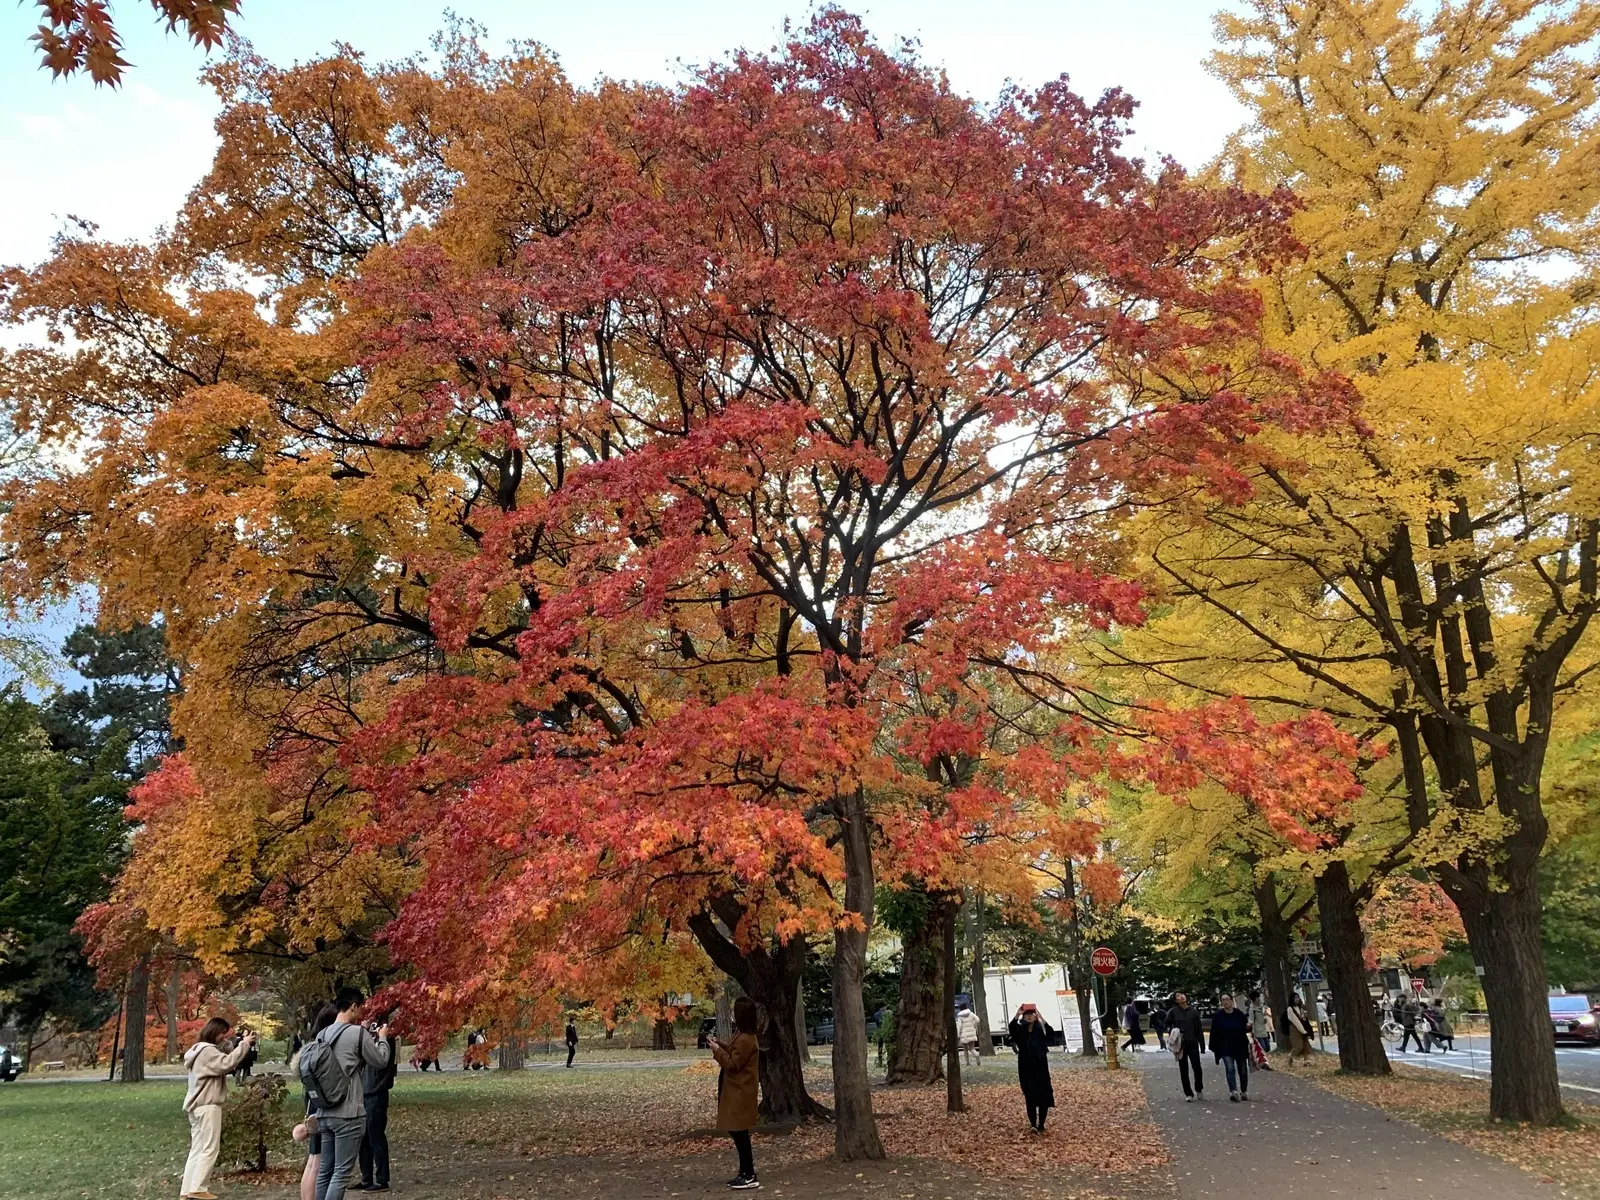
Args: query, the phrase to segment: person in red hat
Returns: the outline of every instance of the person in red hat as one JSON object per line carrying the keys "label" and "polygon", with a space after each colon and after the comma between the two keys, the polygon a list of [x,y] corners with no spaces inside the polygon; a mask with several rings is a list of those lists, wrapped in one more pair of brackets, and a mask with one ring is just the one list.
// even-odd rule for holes
{"label": "person in red hat", "polygon": [[1053,1032],[1032,1003],[1023,1003],[1008,1026],[1011,1047],[1017,1056],[1019,1080],[1024,1097],[1030,1126],[1043,1135],[1048,1112],[1055,1104],[1048,1060],[1049,1039]]}

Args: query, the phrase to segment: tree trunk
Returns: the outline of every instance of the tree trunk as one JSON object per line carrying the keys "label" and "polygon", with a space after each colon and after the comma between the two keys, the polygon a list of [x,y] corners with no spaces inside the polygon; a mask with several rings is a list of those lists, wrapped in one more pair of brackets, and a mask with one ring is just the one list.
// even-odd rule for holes
{"label": "tree trunk", "polygon": [[658,1017],[654,1020],[652,1032],[652,1051],[675,1050],[674,1031],[674,1023],[670,1019]]}
{"label": "tree trunk", "polygon": [[1290,927],[1283,915],[1274,877],[1270,873],[1254,885],[1254,894],[1260,919],[1263,950],[1263,963],[1268,1003],[1272,1010],[1276,1045],[1280,1050],[1290,1045],[1287,1011],[1291,975],[1290,960]]}
{"label": "tree trunk", "polygon": [[729,977],[718,1006],[719,1037],[724,1008],[731,1014],[733,984],[767,1011],[766,1041],[759,1063],[761,1090],[760,1114],[766,1122],[780,1123],[829,1118],[830,1111],[807,1094],[800,1055],[796,1006],[809,949],[803,938],[740,950],[727,932],[739,928],[744,910],[735,897],[726,894],[710,897],[708,910],[695,914],[686,923],[715,965]]}
{"label": "tree trunk", "polygon": [[731,977],[725,975],[717,997],[715,1016],[715,1031],[717,1039],[725,1044],[732,1041],[732,1010],[734,982]]}
{"label": "tree trunk", "polygon": [[943,993],[941,1007],[944,1019],[944,1041],[946,1052],[947,1112],[960,1113],[965,1111],[962,1087],[960,1053],[955,1023],[954,998],[957,990],[958,970],[955,935],[958,900],[952,894],[940,906],[944,914],[942,923],[943,941]]}
{"label": "tree trunk", "polygon": [[980,1056],[993,1056],[995,1052],[987,1005],[985,968],[985,905],[983,893],[979,891],[970,894],[966,907],[966,923],[967,945],[970,955],[970,973],[969,988],[972,998],[972,1007],[979,1026],[978,1052]]}
{"label": "tree trunk", "polygon": [[139,958],[130,973],[126,1009],[122,1078],[124,1082],[142,1082],[145,1077],[145,1031],[148,1007],[151,955],[147,953]]}
{"label": "tree trunk", "polygon": [[891,1085],[904,1083],[930,1085],[940,1081],[945,1022],[941,997],[945,904],[930,896],[925,921],[902,935],[902,959],[894,1029],[895,1037],[885,1079]]}
{"label": "tree trunk", "polygon": [[175,958],[166,988],[166,1034],[165,1057],[168,1062],[178,1061],[181,1053],[179,1041],[179,1010],[181,983],[181,961]]}
{"label": "tree trunk", "polygon": [[1536,874],[1529,870],[1522,879],[1507,879],[1504,892],[1485,886],[1455,896],[1475,962],[1483,968],[1482,984],[1490,1023],[1490,1116],[1498,1120],[1550,1125],[1564,1116],[1549,1016],[1547,982],[1540,938],[1541,905]]}
{"label": "tree trunk", "polygon": [[[1067,984],[1075,990],[1082,1037],[1081,1056],[1098,1058],[1099,1052],[1094,1033],[1094,1021],[1090,1008],[1092,993],[1079,982],[1086,979],[1092,989],[1094,976],[1089,964],[1089,953],[1082,934],[1081,921],[1076,902],[1075,872],[1072,860],[1068,857],[1064,862],[1063,891],[1068,910],[1067,928],[1071,979]],[[1008,1019],[1014,1014],[1004,1014]]]}
{"label": "tree trunk", "polygon": [[498,1049],[498,1060],[500,1069],[519,1071],[525,1068],[526,1042],[521,1032],[509,1032],[501,1042]]}
{"label": "tree trunk", "polygon": [[797,979],[796,984],[795,1017],[794,1024],[799,1059],[803,1063],[811,1063],[809,1043],[808,1025],[803,992],[803,981]]}
{"label": "tree trunk", "polygon": [[[1367,986],[1359,915],[1345,862],[1332,861],[1315,880],[1324,963],[1339,1022],[1338,1039],[1341,1070],[1364,1075],[1386,1075],[1391,1073]],[[1308,1021],[1314,1013],[1314,1003],[1306,1003]]]}
{"label": "tree trunk", "polygon": [[868,938],[874,915],[874,875],[869,818],[863,789],[838,797],[845,880],[843,913],[835,929],[832,987],[835,1039],[831,1050],[836,1103],[835,1154],[840,1161],[879,1160],[886,1157],[873,1112],[867,1061],[867,1039],[863,992]]}

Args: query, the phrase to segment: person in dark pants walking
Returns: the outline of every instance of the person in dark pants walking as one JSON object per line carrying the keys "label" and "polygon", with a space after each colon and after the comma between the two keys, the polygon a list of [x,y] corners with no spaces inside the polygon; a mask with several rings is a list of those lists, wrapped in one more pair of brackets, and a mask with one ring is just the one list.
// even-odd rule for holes
{"label": "person in dark pants walking", "polygon": [[1230,1101],[1248,1101],[1250,1046],[1249,1018],[1243,1011],[1235,1007],[1231,993],[1224,993],[1220,998],[1221,1009],[1212,1015],[1210,1034],[1210,1044],[1215,1060],[1223,1065],[1230,1093]]}
{"label": "person in dark pants walking", "polygon": [[1151,1030],[1156,1034],[1159,1047],[1163,1050],[1167,1049],[1166,1038],[1167,1025],[1166,1016],[1166,1010],[1162,1008],[1157,1003],[1152,1006],[1149,1019]]}
{"label": "person in dark pants walking", "polygon": [[1417,1029],[1421,1010],[1416,1001],[1408,999],[1400,1009],[1399,1018],[1403,1033],[1398,1052],[1406,1052],[1408,1040],[1414,1039],[1418,1050],[1423,1053],[1429,1053],[1429,1047]]}
{"label": "person in dark pants walking", "polygon": [[1012,1047],[1017,1056],[1019,1079],[1030,1125],[1036,1132],[1043,1134],[1049,1109],[1055,1106],[1053,1087],[1048,1064],[1048,1046],[1052,1031],[1032,1003],[1021,1004],[1008,1027]]}
{"label": "person in dark pants walking", "polygon": [[[394,1038],[381,1039],[387,1046],[389,1054],[388,1065],[381,1067],[366,1065],[363,1072],[363,1096],[366,1123],[359,1153],[361,1180],[352,1190],[371,1191],[388,1191],[390,1183],[390,1159],[387,1129],[390,1093],[398,1071]],[[368,1028],[376,1033],[378,1023],[371,1023]]]}
{"label": "person in dark pants walking", "polygon": [[574,1019],[569,1017],[565,1030],[565,1040],[567,1048],[567,1055],[566,1068],[572,1068],[575,1055],[578,1046],[579,1038]]}
{"label": "person in dark pants walking", "polygon": [[[1203,1073],[1200,1055],[1204,1047],[1204,1032],[1199,1011],[1191,1006],[1185,993],[1176,993],[1172,1007],[1167,1012],[1168,1037],[1177,1037],[1179,1045],[1167,1047],[1177,1056],[1183,1090],[1187,1100],[1203,1099]],[[1193,1074],[1193,1084],[1191,1088],[1191,1067]]]}

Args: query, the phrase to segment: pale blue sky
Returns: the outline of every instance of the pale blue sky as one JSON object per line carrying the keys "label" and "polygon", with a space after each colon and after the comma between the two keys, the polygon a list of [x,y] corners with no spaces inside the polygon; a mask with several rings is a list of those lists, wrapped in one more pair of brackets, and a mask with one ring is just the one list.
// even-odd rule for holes
{"label": "pale blue sky", "polygon": [[[0,0],[0,235],[0,264],[37,262],[69,213],[97,222],[110,237],[140,237],[168,218],[210,161],[215,100],[194,79],[204,57],[184,40],[164,34],[145,0],[112,0],[133,66],[121,90],[95,89],[86,78],[55,83],[39,69],[28,35],[36,24],[33,0]],[[1194,167],[1209,158],[1242,116],[1228,93],[1202,69],[1212,43],[1211,16],[1226,0],[873,0],[851,5],[881,41],[915,35],[927,59],[946,67],[955,87],[982,99],[992,98],[1008,78],[1030,87],[1065,72],[1085,95],[1119,84],[1142,102],[1131,149],[1147,155],[1163,151]],[[770,46],[778,39],[785,17],[803,21],[811,9],[806,0],[622,0],[584,3],[526,0],[455,0],[454,10],[485,25],[494,39],[532,38],[555,50],[572,78],[583,83],[602,75],[663,81],[678,77],[681,63],[700,63],[740,46]],[[447,5],[434,0],[244,0],[238,30],[272,60],[305,59],[342,40],[380,61],[426,50]]]}

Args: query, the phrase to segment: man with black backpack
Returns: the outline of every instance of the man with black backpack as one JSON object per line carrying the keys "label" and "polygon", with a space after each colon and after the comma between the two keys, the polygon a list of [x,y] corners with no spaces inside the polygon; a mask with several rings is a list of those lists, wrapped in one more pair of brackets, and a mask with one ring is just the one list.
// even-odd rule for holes
{"label": "man with black backpack", "polygon": [[316,1200],[344,1200],[366,1128],[362,1068],[388,1069],[394,1048],[387,1024],[373,1033],[360,1024],[365,997],[359,989],[346,987],[339,989],[334,1002],[338,1010],[336,1020],[302,1049],[298,1071],[310,1101],[317,1111],[322,1149],[314,1194]]}

